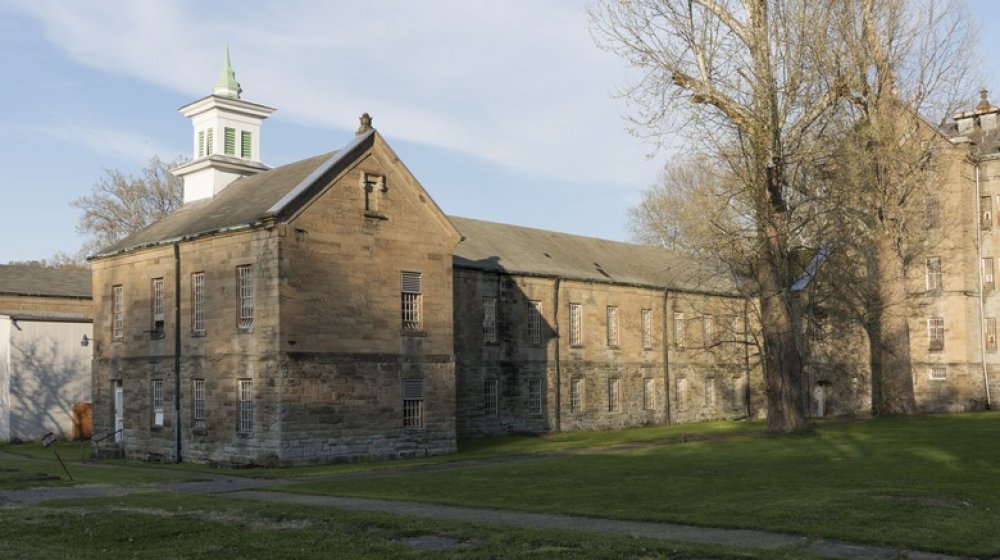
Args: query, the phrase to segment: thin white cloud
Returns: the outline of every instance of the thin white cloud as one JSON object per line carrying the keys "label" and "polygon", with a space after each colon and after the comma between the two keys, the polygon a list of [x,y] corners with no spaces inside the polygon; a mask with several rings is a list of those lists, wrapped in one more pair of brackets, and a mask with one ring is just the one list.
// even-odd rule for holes
{"label": "thin white cloud", "polygon": [[57,125],[13,125],[10,129],[22,133],[35,135],[77,147],[81,146],[99,154],[143,163],[152,156],[173,153],[147,137],[123,130],[117,130],[91,125],[61,123]]}
{"label": "thin white cloud", "polygon": [[381,130],[390,137],[455,150],[524,174],[573,181],[592,181],[633,187],[646,185],[654,179],[656,164],[643,158],[649,148],[626,134],[618,112],[623,108],[609,97],[625,76],[622,63],[596,48],[590,38],[583,6],[574,2],[515,1],[490,3],[449,0],[422,2],[368,1],[364,3],[285,2],[262,8],[236,9],[244,4],[156,1],[72,3],[34,0],[16,4],[40,23],[48,40],[81,62],[106,71],[137,78],[196,97],[206,94],[218,71],[224,42],[231,45],[235,69],[248,99],[278,107],[279,117],[314,126],[351,129],[362,111],[371,112]]}

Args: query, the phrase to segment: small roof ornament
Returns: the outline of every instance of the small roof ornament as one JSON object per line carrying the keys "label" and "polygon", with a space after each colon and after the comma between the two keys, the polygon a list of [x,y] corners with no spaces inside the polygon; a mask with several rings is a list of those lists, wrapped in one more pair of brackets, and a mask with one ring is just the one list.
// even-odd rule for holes
{"label": "small roof ornament", "polygon": [[224,66],[220,72],[219,77],[213,87],[213,94],[218,96],[239,99],[242,92],[241,85],[237,82],[236,77],[231,65],[229,49],[227,44],[225,53]]}
{"label": "small roof ornament", "polygon": [[368,113],[363,113],[359,119],[360,123],[358,128],[355,135],[361,135],[372,129],[372,125],[373,119]]}
{"label": "small roof ornament", "polygon": [[979,103],[976,107],[977,111],[990,111],[992,108],[992,106],[988,100],[988,90],[984,87],[979,91],[981,99]]}

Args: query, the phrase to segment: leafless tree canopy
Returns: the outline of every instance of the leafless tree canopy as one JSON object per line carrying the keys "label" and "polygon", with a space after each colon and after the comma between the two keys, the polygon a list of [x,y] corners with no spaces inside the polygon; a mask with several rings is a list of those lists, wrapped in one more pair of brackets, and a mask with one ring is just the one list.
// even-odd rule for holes
{"label": "leafless tree canopy", "polygon": [[169,169],[183,163],[183,157],[171,162],[165,162],[155,155],[147,163],[139,176],[124,173],[117,170],[105,170],[105,175],[92,186],[91,193],[75,200],[70,204],[83,212],[76,230],[86,236],[84,252],[92,253],[140,230],[177,209],[182,203],[182,181],[170,173]]}

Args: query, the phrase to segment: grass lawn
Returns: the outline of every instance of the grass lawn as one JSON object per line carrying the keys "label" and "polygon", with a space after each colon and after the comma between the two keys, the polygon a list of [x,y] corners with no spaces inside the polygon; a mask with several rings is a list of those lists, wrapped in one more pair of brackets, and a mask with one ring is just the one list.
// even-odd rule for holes
{"label": "grass lawn", "polygon": [[[753,434],[726,438],[590,454],[566,455],[533,462],[497,464],[439,472],[392,474],[378,478],[302,483],[285,489],[306,493],[347,495],[616,518],[675,522],[707,526],[765,529],[869,543],[981,556],[1000,555],[1000,413],[986,413],[883,419],[864,422],[830,424],[813,433],[783,438],[763,438]],[[593,436],[613,439],[614,433]]]}
{"label": "grass lawn", "polygon": [[[470,559],[505,558],[558,559],[641,558],[676,559],[812,559],[792,552],[769,551],[760,553],[736,551],[728,548],[596,535],[564,531],[478,526],[452,522],[427,521],[385,514],[352,513],[314,507],[274,505],[216,497],[164,494],[144,494],[127,497],[80,500],[44,506],[9,506],[0,508],[0,557],[30,560],[60,558],[112,560],[141,557],[198,559],[301,558],[336,558],[340,560],[379,558],[439,558]],[[425,550],[406,543],[404,539],[430,536],[457,540],[458,547],[445,550]]]}

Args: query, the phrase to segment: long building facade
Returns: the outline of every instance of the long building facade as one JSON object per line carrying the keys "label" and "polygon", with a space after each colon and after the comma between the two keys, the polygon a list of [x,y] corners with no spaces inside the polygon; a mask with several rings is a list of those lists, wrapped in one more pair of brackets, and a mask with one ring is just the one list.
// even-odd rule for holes
{"label": "long building facade", "polygon": [[[98,451],[142,459],[273,465],[432,455],[455,451],[457,437],[616,429],[635,426],[763,416],[765,403],[753,299],[745,299],[726,271],[701,259],[654,248],[445,215],[363,114],[356,136],[339,150],[272,169],[260,162],[261,122],[275,110],[243,99],[228,61],[212,94],[180,109],[193,124],[193,160],[175,171],[185,181],[184,206],[173,214],[92,257],[94,301],[93,402]],[[916,351],[915,362],[933,373],[915,383],[926,408],[982,408],[985,385],[977,381],[972,322],[980,258],[964,255],[938,287],[913,298],[915,308],[948,315],[945,350]],[[822,389],[819,413],[866,413],[870,406],[870,376],[857,358],[840,368],[814,368],[809,381]],[[958,158],[954,196],[942,194],[941,212],[960,217],[981,199],[968,195],[969,160]],[[922,316],[913,315],[914,349],[920,348]],[[924,326],[935,337],[933,315]],[[998,306],[982,296],[983,310]]]}

